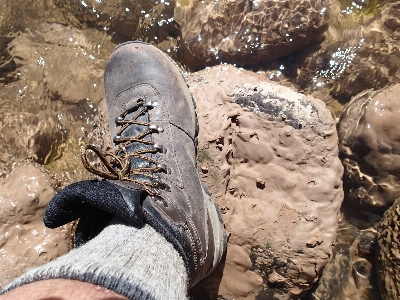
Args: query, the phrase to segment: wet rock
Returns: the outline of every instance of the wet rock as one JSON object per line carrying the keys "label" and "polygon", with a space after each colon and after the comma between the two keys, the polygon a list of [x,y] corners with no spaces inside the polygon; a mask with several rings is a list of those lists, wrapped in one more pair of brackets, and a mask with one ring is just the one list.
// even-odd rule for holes
{"label": "wet rock", "polygon": [[24,31],[28,28],[33,31],[41,22],[48,23],[67,24],[67,21],[60,9],[57,9],[51,0],[38,0],[27,2],[24,0],[12,0],[14,1],[0,0],[0,36],[10,36]]}
{"label": "wet rock", "polygon": [[[58,24],[47,24],[35,25],[35,30],[28,30],[4,41],[4,63],[0,70],[6,73],[4,82],[0,86],[0,98],[2,102],[2,113],[0,117],[0,138],[3,151],[0,155],[1,176],[9,172],[13,162],[19,162],[27,159],[45,165],[67,183],[82,179],[83,169],[79,157],[79,146],[86,136],[97,110],[96,105],[104,98],[103,81],[103,74],[105,62],[114,45],[106,34],[93,29],[81,30],[71,28]],[[7,68],[11,63],[15,68]]]}
{"label": "wet rock", "polygon": [[215,299],[215,294],[227,299],[300,299],[318,278],[322,269],[331,257],[338,222],[337,213],[343,198],[341,178],[343,168],[338,157],[336,128],[330,112],[321,101],[305,96],[266,80],[263,75],[241,70],[228,65],[223,65],[187,75],[189,86],[196,102],[200,126],[198,154],[199,165],[208,169],[207,174],[198,170],[221,209],[230,236],[225,263],[225,270],[221,268],[203,282],[196,292],[203,299]]}
{"label": "wet rock", "polygon": [[103,75],[106,58],[114,46],[106,34],[91,30],[82,31],[57,24],[47,24],[43,23],[35,30],[18,34],[8,45],[9,53],[16,65],[19,79],[24,79],[36,83],[35,87],[43,84],[44,94],[38,96],[52,100],[61,100],[67,103],[76,103],[84,99],[89,99],[97,105],[104,96],[103,81]]}
{"label": "wet rock", "polygon": [[53,0],[53,3],[64,12],[70,24],[81,28],[84,24],[103,31],[112,30],[116,30],[121,34],[128,37],[132,37],[139,23],[140,10],[137,3],[128,0],[108,1],[84,0],[86,1],[68,0]]}
{"label": "wet rock", "polygon": [[[317,50],[305,58],[299,69],[299,75],[294,81],[306,90],[315,93],[319,92],[329,94],[343,103],[349,101],[351,97],[367,89],[381,89],[390,82],[400,82],[400,55],[399,46],[400,29],[398,25],[400,21],[400,4],[396,1],[383,1],[379,7],[375,1],[360,1],[355,4],[344,1],[333,3],[332,14],[336,15],[337,21],[332,23],[326,34],[326,39]],[[349,4],[338,6],[338,4],[344,2]]]}
{"label": "wet rock", "polygon": [[[167,39],[173,36],[178,36],[177,25],[173,20],[173,9],[176,1],[147,1],[129,0],[107,1],[87,0],[83,1],[79,0],[53,0],[56,6],[62,10],[67,17],[70,25],[79,28],[84,28],[85,25],[110,34],[118,43],[134,39],[156,44],[167,42]],[[163,49],[163,44],[158,46]]]}
{"label": "wet rock", "polygon": [[1,268],[0,279],[0,289],[16,277],[22,274],[28,269],[41,265],[69,251],[71,247],[71,225],[65,226],[55,229],[49,229],[45,227],[42,220],[45,208],[52,197],[55,193],[54,187],[54,183],[48,175],[32,164],[22,164],[17,167],[7,179],[0,184],[0,264]]}
{"label": "wet rock", "polygon": [[391,207],[385,213],[378,227],[378,241],[380,248],[379,254],[377,260],[378,276],[381,281],[380,288],[382,295],[382,299],[387,300],[400,299],[400,259],[399,248],[400,242],[399,238],[400,218],[400,199],[397,199]]}
{"label": "wet rock", "polygon": [[29,159],[42,164],[51,162],[53,160],[61,157],[61,153],[57,153],[58,146],[64,142],[66,137],[62,132],[58,130],[51,118],[40,119],[39,115],[25,113],[13,114],[5,112],[0,117],[0,132],[2,151],[0,154],[0,162],[18,161],[18,159]]}
{"label": "wet rock", "polygon": [[264,0],[250,1],[245,0],[237,1],[223,0],[219,1],[177,1],[174,16],[176,22],[180,25],[181,35],[178,45],[177,59],[189,68],[197,70],[207,65],[214,65],[223,62],[249,66],[291,54],[308,43],[322,33],[326,28],[328,20],[328,11],[329,1],[320,0],[314,1],[291,0],[287,1],[268,1]]}
{"label": "wet rock", "polygon": [[[376,230],[367,226],[368,222],[363,215],[359,213],[355,213],[354,208],[345,205],[341,207],[341,216],[332,258],[323,269],[321,277],[305,298],[305,300],[313,300],[317,299],[334,300],[338,299],[345,300],[361,299],[380,300],[380,294],[377,283],[375,263],[375,256],[378,250],[376,234]],[[365,229],[360,229],[355,226],[358,223],[364,225]]]}
{"label": "wet rock", "polygon": [[15,62],[9,52],[8,45],[13,39],[14,38],[6,37],[0,37],[0,84],[6,84],[10,82],[15,81],[17,80],[17,76],[15,72],[17,66]]}
{"label": "wet rock", "polygon": [[340,153],[344,167],[344,185],[346,196],[346,201],[357,207],[367,210],[378,212],[382,212],[393,204],[400,195],[400,187],[398,183],[400,179],[400,145],[399,140],[400,129],[398,119],[400,115],[400,104],[399,100],[400,84],[396,84],[375,92],[370,89],[354,97],[345,107],[338,126],[339,144]]}

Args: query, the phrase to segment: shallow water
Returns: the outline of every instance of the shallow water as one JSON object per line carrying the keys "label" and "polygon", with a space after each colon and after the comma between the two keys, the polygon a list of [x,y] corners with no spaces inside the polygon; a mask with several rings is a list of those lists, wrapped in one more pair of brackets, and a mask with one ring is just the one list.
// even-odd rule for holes
{"label": "shallow water", "polygon": [[[106,59],[114,47],[119,43],[133,38],[153,43],[189,69],[192,64],[182,52],[185,44],[179,24],[190,24],[190,20],[182,19],[181,11],[196,10],[204,15],[222,8],[217,1],[135,1],[119,0],[110,4],[100,0],[85,1],[61,0],[16,1],[0,0],[0,26],[0,96],[2,101],[0,131],[3,149],[0,159],[0,169],[3,174],[9,172],[10,152],[14,161],[27,158],[45,165],[52,170],[62,170],[59,176],[70,181],[80,179],[82,172],[75,154],[91,128],[97,106],[103,97],[102,75]],[[325,34],[302,46],[292,55],[270,61],[268,53],[262,52],[263,44],[255,42],[257,35],[254,31],[257,21],[246,25],[235,20],[249,14],[249,10],[238,5],[232,18],[232,24],[220,24],[218,29],[212,29],[213,34],[218,30],[227,34],[226,39],[232,39],[228,33],[240,29],[246,33],[241,46],[252,48],[250,57],[256,57],[257,64],[236,63],[254,71],[265,71],[268,78],[290,85],[306,93],[311,93],[325,101],[335,114],[339,115],[343,103],[352,95],[339,89],[350,68],[358,68],[352,64],[364,46],[365,40],[359,25],[374,17],[379,9],[376,1],[354,2],[344,1],[340,3],[291,1],[291,5],[297,5],[301,8],[319,5],[319,14],[324,16],[323,23]],[[203,63],[203,67],[228,61],[235,64],[235,53],[222,59],[217,56]],[[205,52],[215,47],[212,38],[198,35],[198,39]],[[275,14],[279,16],[279,7],[284,11],[285,6],[278,1],[272,8]],[[254,12],[262,1],[250,1]],[[338,44],[336,51],[330,49]],[[63,156],[63,163],[57,160]],[[202,57],[206,53],[196,53]],[[253,19],[260,15],[252,14]],[[245,5],[246,1],[237,1]],[[181,18],[177,22],[175,15]],[[242,26],[249,26],[245,31]],[[244,60],[238,55],[237,60]],[[195,70],[201,68],[196,64]],[[337,96],[333,95],[332,88]]]}
{"label": "shallow water", "polygon": [[[0,126],[0,178],[6,177],[16,163],[27,160],[42,164],[65,185],[87,177],[79,160],[79,147],[84,144],[93,126],[98,106],[104,96],[102,79],[106,59],[116,45],[127,40],[136,39],[152,43],[170,55],[189,71],[201,69],[214,64],[229,63],[265,74],[267,78],[291,86],[304,93],[309,93],[326,102],[334,115],[339,116],[343,106],[352,96],[365,89],[382,87],[390,81],[399,81],[398,67],[400,59],[394,49],[399,46],[393,24],[397,24],[395,12],[384,8],[392,2],[343,0],[336,2],[311,0],[307,1],[238,1],[230,6],[216,0],[199,1],[195,0],[148,0],[144,1],[122,0],[111,1],[97,0],[0,0],[0,99],[1,103]],[[269,19],[263,14],[264,10],[270,12]],[[318,19],[318,25],[309,21]],[[307,28],[306,35],[300,28]],[[285,25],[285,19],[292,20]],[[230,18],[223,17],[229,13]]]}

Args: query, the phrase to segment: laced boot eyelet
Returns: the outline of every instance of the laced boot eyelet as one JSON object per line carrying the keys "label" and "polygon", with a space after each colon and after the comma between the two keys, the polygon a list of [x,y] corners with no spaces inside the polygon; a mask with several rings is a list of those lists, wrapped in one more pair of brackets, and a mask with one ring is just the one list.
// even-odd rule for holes
{"label": "laced boot eyelet", "polygon": [[167,150],[163,145],[155,144],[153,145],[155,149],[158,149],[156,150],[160,153],[164,153],[164,155],[167,151]]}
{"label": "laced boot eyelet", "polygon": [[154,202],[156,202],[161,203],[164,207],[168,207],[169,206],[167,202],[162,198],[160,193],[156,193],[155,195],[151,197]]}
{"label": "laced boot eyelet", "polygon": [[158,105],[158,102],[155,102],[149,101],[145,103],[144,106],[150,108],[150,109],[156,107],[158,107],[159,103]]}
{"label": "laced boot eyelet", "polygon": [[156,127],[158,126],[153,124],[149,126],[149,129],[153,131],[153,132],[157,132],[159,133],[164,131],[165,130],[161,127]]}
{"label": "laced boot eyelet", "polygon": [[123,118],[120,116],[119,116],[115,118],[115,123],[117,124],[122,121],[123,121]]}
{"label": "laced boot eyelet", "polygon": [[161,172],[168,173],[168,168],[166,164],[157,164],[157,168],[161,169],[163,171]]}
{"label": "laced boot eyelet", "polygon": [[151,180],[151,184],[156,188],[158,188],[160,186],[160,182],[156,179],[154,178]]}
{"label": "laced boot eyelet", "polygon": [[161,196],[161,189],[167,192],[171,192],[171,187],[163,182],[161,181],[156,177],[157,178],[153,178],[152,183],[154,185],[156,185],[154,192],[155,195],[157,195]]}
{"label": "laced boot eyelet", "polygon": [[115,143],[118,143],[119,141],[120,138],[121,140],[121,136],[120,135],[116,135],[113,139],[114,144]]}

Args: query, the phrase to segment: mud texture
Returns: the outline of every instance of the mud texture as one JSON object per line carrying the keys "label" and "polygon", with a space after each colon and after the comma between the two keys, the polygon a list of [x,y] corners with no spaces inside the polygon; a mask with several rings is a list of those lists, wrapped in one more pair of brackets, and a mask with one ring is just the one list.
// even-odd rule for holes
{"label": "mud texture", "polygon": [[178,43],[179,48],[177,56],[182,63],[190,69],[197,69],[223,62],[234,63],[241,65],[251,65],[291,54],[308,43],[322,33],[326,27],[328,20],[328,11],[329,1],[320,0],[312,1],[293,0],[285,1],[268,1],[264,0],[252,1],[243,0],[237,1],[223,0],[219,1],[177,1],[174,16],[176,22],[180,25],[181,37]]}
{"label": "mud texture", "polygon": [[71,225],[65,226],[55,229],[49,229],[45,227],[42,220],[46,206],[55,193],[54,186],[56,183],[44,172],[34,165],[29,163],[18,165],[7,179],[0,184],[0,217],[1,221],[0,228],[0,264],[1,268],[0,277],[0,289],[16,277],[22,274],[28,269],[41,265],[69,251],[71,247]]}
{"label": "mud texture", "polygon": [[398,184],[400,177],[400,145],[399,141],[400,127],[399,123],[400,109],[399,95],[400,91],[400,84],[396,84],[375,92],[368,90],[354,97],[345,107],[338,126],[338,133],[340,142],[339,147],[344,167],[344,185],[346,196],[346,201],[357,207],[367,210],[378,212],[382,212],[393,204],[400,195],[400,188]]}
{"label": "mud texture", "polygon": [[200,289],[209,293],[201,299],[215,299],[217,294],[226,299],[300,299],[318,278],[321,270],[332,256],[332,245],[335,239],[338,222],[337,214],[343,198],[341,177],[343,169],[338,157],[337,137],[335,123],[324,103],[268,81],[263,75],[241,70],[229,65],[223,65],[187,75],[189,87],[196,101],[200,127],[198,154],[199,171],[222,211],[228,233],[230,234],[225,266],[204,281]]}
{"label": "mud texture", "polygon": [[385,213],[378,227],[378,241],[380,248],[379,254],[377,260],[378,277],[380,280],[380,289],[382,293],[382,299],[387,300],[400,299],[400,258],[399,249],[400,241],[399,237],[400,219],[400,199],[397,199],[391,207]]}

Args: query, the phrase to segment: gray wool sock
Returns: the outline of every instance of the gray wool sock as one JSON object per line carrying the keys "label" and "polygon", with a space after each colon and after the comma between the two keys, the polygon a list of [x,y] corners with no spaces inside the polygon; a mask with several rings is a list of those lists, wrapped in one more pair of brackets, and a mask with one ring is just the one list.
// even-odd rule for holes
{"label": "gray wool sock", "polygon": [[25,284],[41,280],[60,278],[78,280],[95,284],[114,291],[130,299],[140,300],[155,299],[172,299],[176,300],[187,299],[187,275],[184,263],[179,254],[165,238],[154,230],[151,226],[147,225],[140,229],[124,225],[121,221],[114,220],[100,234],[82,246],[72,250],[67,254],[42,266],[32,269],[7,286],[2,292],[3,293]]}

